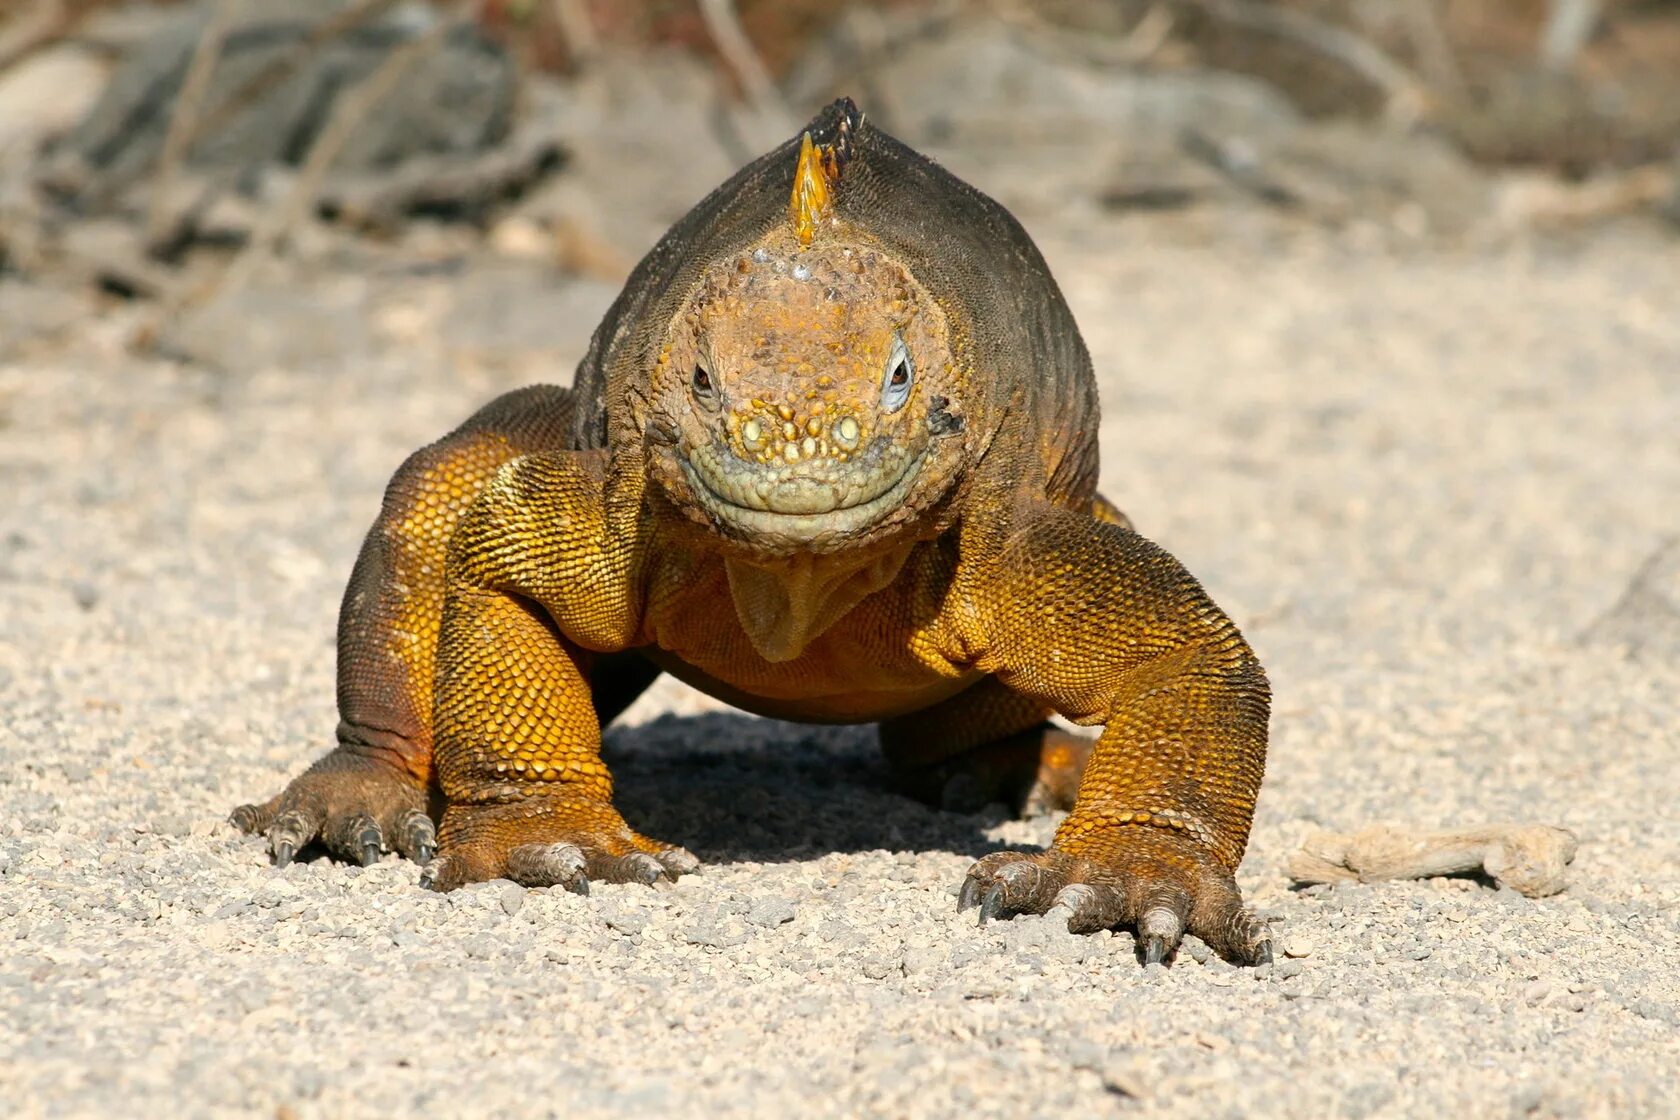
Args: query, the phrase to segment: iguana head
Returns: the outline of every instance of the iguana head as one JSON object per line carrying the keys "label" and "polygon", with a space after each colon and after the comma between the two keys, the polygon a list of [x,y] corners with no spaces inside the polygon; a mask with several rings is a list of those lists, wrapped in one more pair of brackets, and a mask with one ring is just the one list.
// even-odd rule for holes
{"label": "iguana head", "polygon": [[829,204],[845,157],[843,145],[817,146],[804,136],[788,222],[708,267],[668,328],[648,390],[650,473],[670,500],[693,521],[760,554],[825,552],[898,537],[926,527],[962,469],[962,379],[945,313],[901,261],[861,232],[834,218]]}

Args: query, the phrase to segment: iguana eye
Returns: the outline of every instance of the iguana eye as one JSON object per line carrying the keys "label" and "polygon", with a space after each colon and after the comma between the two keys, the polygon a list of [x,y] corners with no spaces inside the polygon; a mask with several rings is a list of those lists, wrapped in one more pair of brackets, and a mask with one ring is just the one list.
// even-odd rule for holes
{"label": "iguana eye", "polygon": [[714,386],[710,375],[703,365],[697,364],[694,368],[691,379],[692,388],[696,396],[703,400],[710,400],[714,394]]}
{"label": "iguana eye", "polygon": [[901,338],[895,338],[894,345],[888,359],[882,389],[881,405],[884,411],[893,412],[902,406],[908,398],[914,381],[914,368],[908,349]]}

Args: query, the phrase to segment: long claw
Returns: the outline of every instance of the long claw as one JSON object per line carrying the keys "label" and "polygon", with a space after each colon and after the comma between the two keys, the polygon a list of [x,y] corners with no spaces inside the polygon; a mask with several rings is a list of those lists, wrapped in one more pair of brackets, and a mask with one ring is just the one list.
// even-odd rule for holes
{"label": "long claw", "polygon": [[643,883],[650,886],[664,879],[668,879],[664,866],[656,857],[644,852],[631,852],[612,860],[608,874],[602,876],[610,881]]}
{"label": "long claw", "polygon": [[235,808],[229,816],[229,822],[244,832],[250,834],[266,832],[272,814],[267,805],[245,804]]}
{"label": "long claw", "polygon": [[1004,918],[1010,915],[1005,900],[1005,887],[1001,884],[994,884],[986,893],[980,905],[978,920],[980,925],[984,925],[993,918]]}
{"label": "long claw", "polygon": [[1183,918],[1174,910],[1164,905],[1156,905],[1146,911],[1138,924],[1138,930],[1144,964],[1162,963],[1177,947],[1183,936],[1185,925]]}
{"label": "long claw", "polygon": [[383,837],[376,821],[370,816],[363,814],[352,820],[346,831],[350,837],[350,848],[361,866],[368,867],[378,862],[383,845]]}
{"label": "long claw", "polygon": [[655,857],[672,878],[695,873],[701,866],[701,861],[684,847],[672,847],[657,853]]}
{"label": "long claw", "polygon": [[419,809],[411,808],[403,811],[393,826],[393,842],[398,852],[423,865],[427,864],[436,854],[437,846],[435,825],[428,814]]}
{"label": "long claw", "polygon": [[271,824],[268,833],[275,866],[283,867],[291,863],[299,850],[316,838],[321,822],[303,811],[295,809],[280,814]]}
{"label": "long claw", "polygon": [[958,900],[958,913],[979,906],[981,893],[979,881],[971,876],[963,881]]}
{"label": "long claw", "polygon": [[573,890],[580,879],[586,881],[587,856],[577,845],[565,842],[524,844],[514,848],[507,856],[506,869],[509,878],[526,886],[538,887],[559,885]]}
{"label": "long claw", "polygon": [[1118,916],[1115,912],[1115,901],[1111,890],[1105,891],[1088,883],[1071,883],[1061,889],[1053,901],[1051,911],[1065,912],[1065,922],[1069,933],[1079,934],[1092,932],[1112,925]]}

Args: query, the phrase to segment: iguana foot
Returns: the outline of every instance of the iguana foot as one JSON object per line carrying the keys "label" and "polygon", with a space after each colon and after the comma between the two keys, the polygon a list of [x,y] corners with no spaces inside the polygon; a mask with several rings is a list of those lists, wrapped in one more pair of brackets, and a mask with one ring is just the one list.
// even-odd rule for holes
{"label": "iguana foot", "polygon": [[282,793],[265,803],[243,805],[233,810],[229,821],[249,834],[266,834],[275,866],[284,867],[311,842],[319,841],[333,856],[365,866],[377,861],[382,851],[393,850],[424,865],[436,851],[436,831],[426,809],[426,793],[411,775],[380,758],[339,749],[328,753],[290,783]]}
{"label": "iguana foot", "polygon": [[546,796],[508,804],[451,806],[444,812],[441,853],[421,877],[423,886],[446,892],[470,883],[504,877],[527,886],[559,886],[577,893],[587,893],[590,881],[655,885],[698,870],[699,860],[685,849],[645,837],[631,830],[611,804],[583,796]]}
{"label": "iguana foot", "polygon": [[971,813],[993,803],[1003,803],[1020,817],[1038,817],[1052,811],[1072,809],[1077,796],[1079,782],[1094,745],[1092,739],[1046,724],[981,745],[936,764],[901,773],[898,780],[905,794],[950,812]]}
{"label": "iguana foot", "polygon": [[1057,846],[1040,853],[1005,851],[984,857],[971,868],[958,900],[960,910],[978,906],[980,922],[1020,913],[1063,914],[1070,933],[1087,933],[1106,928],[1127,927],[1136,931],[1140,957],[1145,964],[1159,962],[1173,954],[1186,931],[1195,934],[1228,961],[1239,964],[1262,964],[1272,960],[1271,934],[1265,923],[1244,906],[1233,876],[1208,851],[1186,836],[1144,824],[1111,828],[1081,845],[1082,855]]}

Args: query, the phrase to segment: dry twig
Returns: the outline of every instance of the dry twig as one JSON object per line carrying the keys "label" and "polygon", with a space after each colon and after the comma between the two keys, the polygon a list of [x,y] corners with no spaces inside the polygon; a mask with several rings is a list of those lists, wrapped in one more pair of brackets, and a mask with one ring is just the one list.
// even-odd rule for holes
{"label": "dry twig", "polygon": [[456,24],[452,19],[440,18],[433,27],[392,52],[379,67],[340,98],[329,121],[316,138],[287,197],[269,211],[242,251],[219,274],[168,301],[151,327],[141,332],[134,344],[144,347],[154,342],[168,322],[183,311],[244,288],[256,271],[273,256],[313,205],[329,169],[366,115],[394,90],[400,80],[414,64],[440,47]]}
{"label": "dry twig", "polygon": [[1208,13],[1230,24],[1295,42],[1335,61],[1359,75],[1383,93],[1389,118],[1408,125],[1420,117],[1428,101],[1423,83],[1404,66],[1367,39],[1299,11],[1256,0],[1188,0]]}
{"label": "dry twig", "polygon": [[289,78],[322,48],[381,15],[398,0],[358,0],[312,28],[306,37],[271,61],[230,92],[215,108],[205,115],[190,137],[194,141],[223,127],[239,112]]}
{"label": "dry twig", "polygon": [[1539,53],[1542,65],[1555,72],[1563,72],[1570,68],[1591,38],[1601,15],[1601,0],[1551,0],[1549,17],[1542,34]]}
{"label": "dry twig", "polygon": [[150,254],[161,255],[168,242],[174,241],[179,217],[172,213],[175,183],[188,153],[235,10],[235,0],[217,0],[196,45],[174,106],[158,160],[145,226],[145,243]]}
{"label": "dry twig", "polygon": [[63,0],[37,0],[36,4],[17,20],[0,31],[0,71],[3,71],[40,47],[61,37],[71,24],[69,9]]}
{"label": "dry twig", "polygon": [[748,101],[762,113],[783,113],[784,109],[771,77],[741,25],[732,0],[700,0],[699,7],[710,37],[739,82]]}
{"label": "dry twig", "polygon": [[1577,852],[1577,838],[1567,830],[1538,825],[1500,825],[1462,830],[1429,833],[1380,824],[1353,834],[1315,832],[1289,861],[1289,875],[1300,883],[1367,882],[1394,879],[1415,879],[1480,872],[1529,897],[1545,897],[1562,891],[1567,885],[1565,869]]}
{"label": "dry twig", "polygon": [[[222,128],[240,112],[289,78],[324,47],[373,19],[395,4],[398,0],[359,0],[311,28],[303,39],[276,57],[227,94],[212,108],[198,117],[180,139],[184,150],[190,150],[198,141]],[[141,161],[120,172],[108,170],[83,190],[84,197],[96,203],[107,200],[156,166],[152,161]]]}
{"label": "dry twig", "polygon": [[1058,25],[1028,3],[999,3],[992,10],[1000,20],[1040,40],[1053,49],[1064,52],[1096,65],[1117,67],[1134,66],[1147,62],[1166,44],[1175,26],[1175,16],[1164,3],[1153,4],[1124,35],[1117,38],[1091,34]]}
{"label": "dry twig", "polygon": [[585,0],[553,0],[553,10],[555,22],[564,41],[572,63],[580,68],[586,65],[599,53],[600,41]]}
{"label": "dry twig", "polygon": [[1436,0],[1408,0],[1400,5],[1406,33],[1426,75],[1437,88],[1455,97],[1462,95],[1466,87],[1464,75],[1452,46],[1440,23],[1436,8]]}

